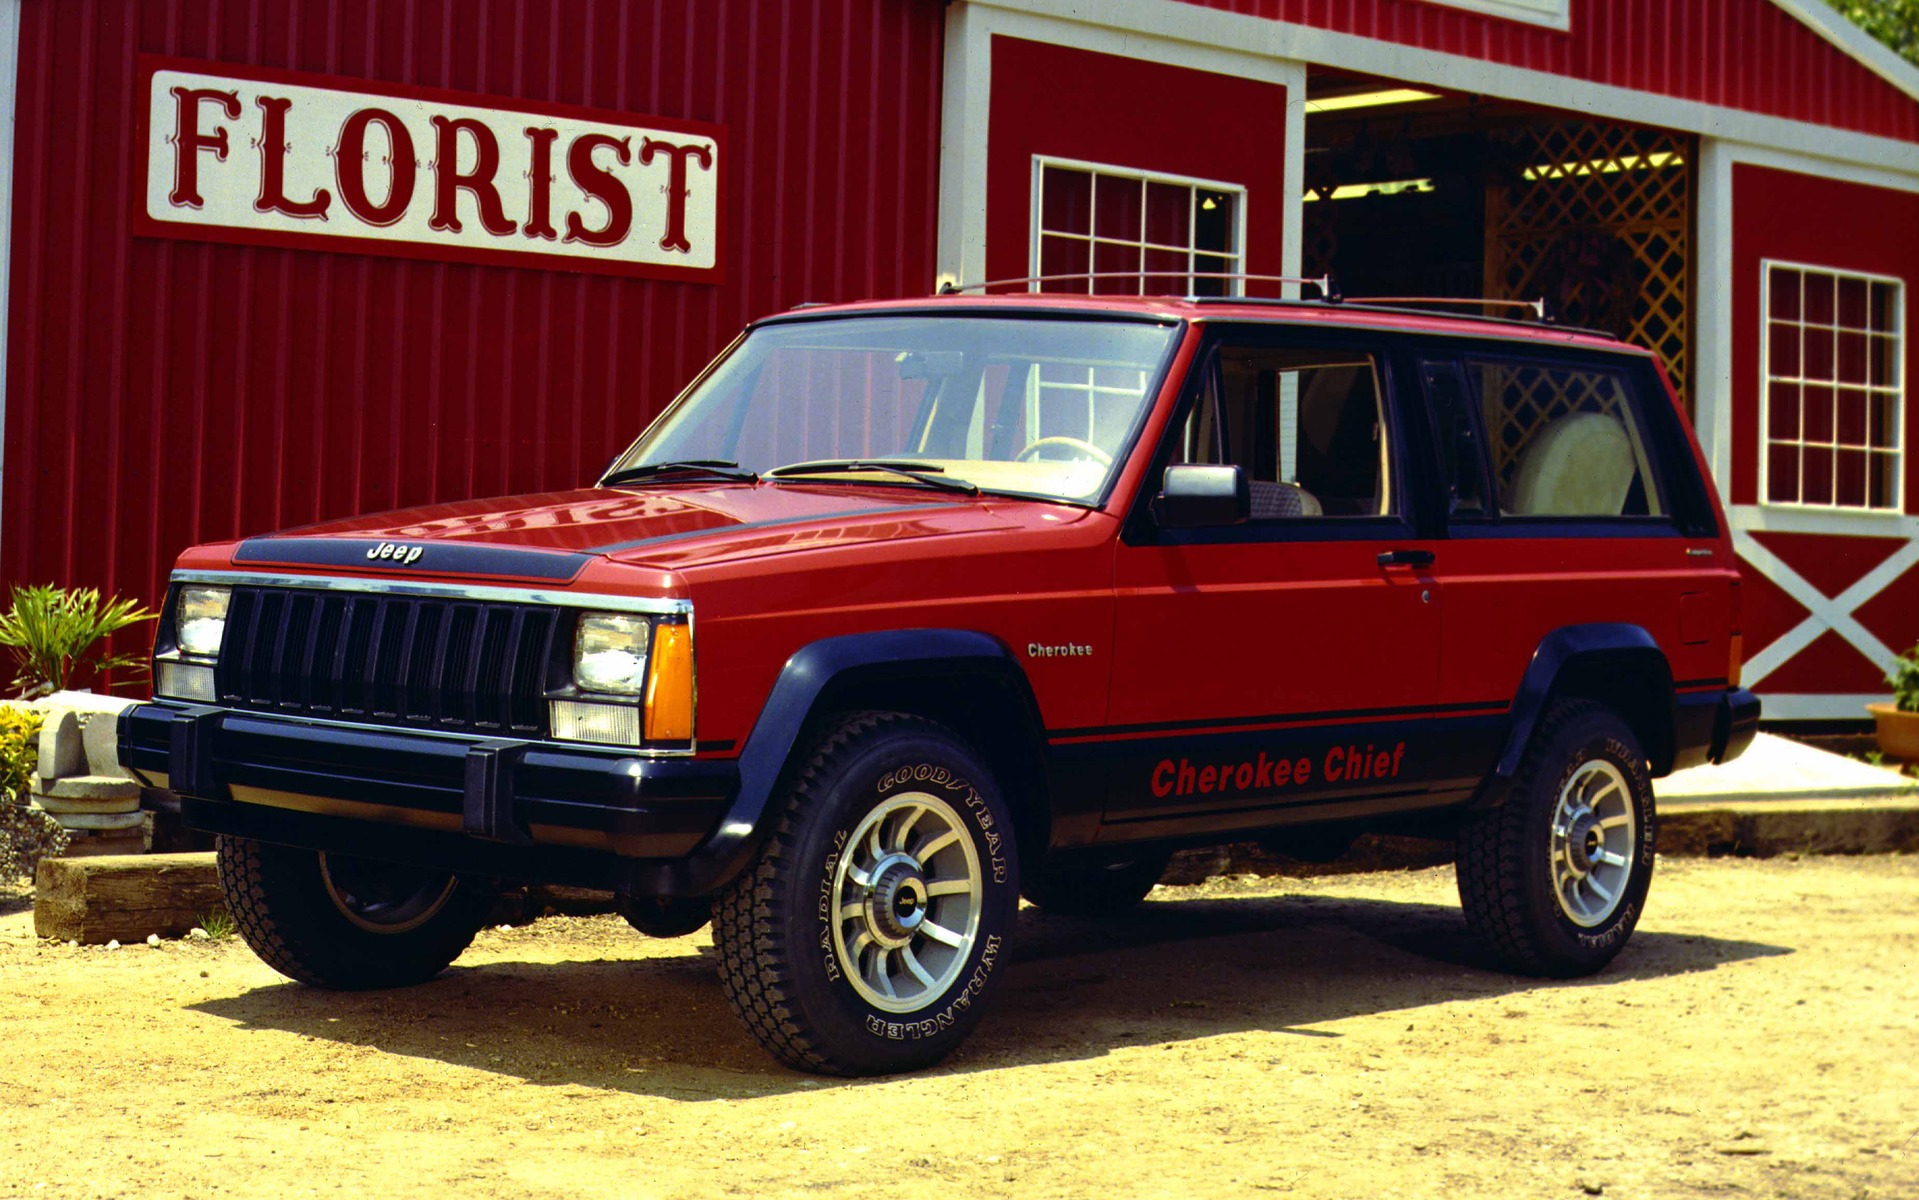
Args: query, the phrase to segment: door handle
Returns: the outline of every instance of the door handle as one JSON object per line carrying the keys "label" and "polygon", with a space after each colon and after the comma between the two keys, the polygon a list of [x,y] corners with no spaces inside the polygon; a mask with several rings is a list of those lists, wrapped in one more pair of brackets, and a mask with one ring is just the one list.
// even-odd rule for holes
{"label": "door handle", "polygon": [[1435,561],[1435,554],[1431,551],[1411,549],[1395,549],[1377,554],[1377,562],[1382,567],[1400,566],[1419,567],[1430,567]]}

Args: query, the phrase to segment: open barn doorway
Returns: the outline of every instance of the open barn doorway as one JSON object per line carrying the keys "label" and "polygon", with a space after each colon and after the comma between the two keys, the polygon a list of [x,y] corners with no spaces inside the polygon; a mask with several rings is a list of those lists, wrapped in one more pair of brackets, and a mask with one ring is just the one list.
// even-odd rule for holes
{"label": "open barn doorway", "polygon": [[1348,296],[1412,296],[1544,300],[1561,323],[1605,330],[1658,352],[1681,395],[1689,398],[1693,204],[1697,138],[1672,131],[1593,120],[1474,95],[1443,93],[1369,77],[1315,70],[1309,78],[1302,266],[1306,275],[1330,274]]}

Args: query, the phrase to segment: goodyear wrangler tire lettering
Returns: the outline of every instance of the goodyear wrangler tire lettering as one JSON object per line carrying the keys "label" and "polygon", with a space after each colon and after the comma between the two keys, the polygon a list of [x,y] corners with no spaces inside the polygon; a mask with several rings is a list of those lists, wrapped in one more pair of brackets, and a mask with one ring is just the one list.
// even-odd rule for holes
{"label": "goodyear wrangler tire lettering", "polygon": [[1017,910],[1018,897],[1008,814],[985,764],[948,728],[903,714],[868,712],[843,717],[809,752],[759,859],[715,903],[715,929],[724,992],[753,1035],[773,1054],[799,1069],[838,1075],[880,1074],[926,1066],[950,1053],[977,1023]]}
{"label": "goodyear wrangler tire lettering", "polygon": [[1521,973],[1558,977],[1578,976],[1599,970],[1624,948],[1641,914],[1654,867],[1656,812],[1644,751],[1623,719],[1607,708],[1589,701],[1558,701],[1546,710],[1523,754],[1504,806],[1476,815],[1460,832],[1456,878],[1468,922],[1505,965]]}

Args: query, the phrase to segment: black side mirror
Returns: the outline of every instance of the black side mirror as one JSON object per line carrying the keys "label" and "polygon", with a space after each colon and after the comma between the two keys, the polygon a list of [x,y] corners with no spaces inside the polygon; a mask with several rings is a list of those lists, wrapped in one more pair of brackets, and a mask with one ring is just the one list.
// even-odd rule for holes
{"label": "black side mirror", "polygon": [[1161,491],[1154,504],[1161,525],[1174,528],[1199,528],[1240,524],[1250,519],[1251,510],[1250,489],[1243,471],[1236,465],[1177,464],[1166,467]]}

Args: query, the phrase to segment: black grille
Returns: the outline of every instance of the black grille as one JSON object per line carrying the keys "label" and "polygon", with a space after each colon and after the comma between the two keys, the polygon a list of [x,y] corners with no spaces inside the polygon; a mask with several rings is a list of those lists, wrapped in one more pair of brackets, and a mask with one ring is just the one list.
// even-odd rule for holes
{"label": "black grille", "polygon": [[240,709],[481,734],[544,737],[547,724],[544,690],[561,618],[557,610],[542,606],[260,587],[234,587],[216,679],[221,704]]}

